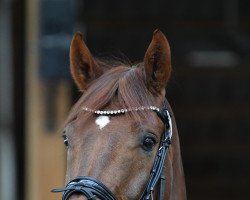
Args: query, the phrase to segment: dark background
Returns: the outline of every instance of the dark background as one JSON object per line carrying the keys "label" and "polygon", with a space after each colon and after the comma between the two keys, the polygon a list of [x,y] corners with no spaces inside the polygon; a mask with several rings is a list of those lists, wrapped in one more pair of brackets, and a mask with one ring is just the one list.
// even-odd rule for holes
{"label": "dark background", "polygon": [[[249,127],[250,111],[250,65],[250,0],[178,0],[172,1],[156,0],[152,1],[134,0],[83,1],[79,0],[72,1],[66,0],[41,0],[41,39],[47,35],[59,36],[65,39],[49,47],[41,45],[41,58],[47,58],[46,63],[47,69],[40,69],[40,76],[47,81],[63,79],[68,79],[68,71],[63,71],[58,64],[61,71],[61,77],[54,77],[52,73],[58,74],[56,68],[58,63],[68,65],[68,46],[64,43],[73,35],[73,31],[83,31],[89,47],[95,56],[118,55],[122,53],[133,61],[141,61],[154,31],[157,27],[166,34],[171,46],[174,71],[167,90],[167,95],[175,113],[180,137],[187,188],[188,199],[195,200],[225,200],[248,199],[250,195],[250,145],[250,131]],[[13,40],[16,44],[13,51],[14,62],[21,67],[14,69],[15,89],[14,93],[15,97],[14,108],[15,112],[14,123],[17,158],[17,169],[18,181],[17,186],[19,197],[22,200],[24,188],[24,141],[25,131],[24,123],[25,110],[24,103],[25,77],[24,72],[25,66],[24,56],[25,52],[19,49],[25,49],[25,23],[20,23],[21,19],[25,20],[25,0],[15,0],[12,7],[13,19]],[[48,58],[54,54],[57,61]],[[78,96],[77,91],[73,97],[74,101]],[[50,70],[52,65],[55,72]]]}

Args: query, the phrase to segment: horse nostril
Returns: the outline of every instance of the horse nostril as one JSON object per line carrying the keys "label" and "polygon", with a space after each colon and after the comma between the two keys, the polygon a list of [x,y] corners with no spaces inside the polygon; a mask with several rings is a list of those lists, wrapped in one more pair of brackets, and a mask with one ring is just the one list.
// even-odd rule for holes
{"label": "horse nostril", "polygon": [[70,200],[88,200],[83,194],[79,194],[75,193],[74,195],[73,193],[69,199]]}

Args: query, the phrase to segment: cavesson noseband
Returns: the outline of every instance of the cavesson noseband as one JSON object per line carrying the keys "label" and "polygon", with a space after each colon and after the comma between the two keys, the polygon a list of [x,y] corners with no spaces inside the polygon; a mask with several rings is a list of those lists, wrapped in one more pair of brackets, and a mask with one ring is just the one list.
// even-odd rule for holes
{"label": "cavesson noseband", "polygon": [[[152,111],[156,112],[164,124],[165,128],[161,138],[160,146],[155,157],[154,163],[150,173],[149,179],[147,183],[146,187],[139,200],[153,200],[155,191],[156,185],[159,184],[158,195],[159,200],[164,200],[165,177],[164,170],[165,166],[164,166],[166,158],[167,153],[169,149],[171,143],[172,131],[172,123],[171,116],[167,108],[167,101],[165,100],[162,110],[156,107],[152,106],[146,107],[142,107],[131,109],[125,109],[109,111],[94,111],[87,108],[83,108],[84,111],[92,112],[98,115],[117,114],[121,114],[132,111],[152,110]],[[94,178],[85,176],[79,176],[72,180],[67,184],[65,188],[59,189],[53,189],[52,192],[64,192],[61,200],[68,200],[73,193],[81,193],[86,196],[88,200],[95,200],[98,198],[102,200],[117,200],[114,194],[102,183],[98,180]]]}

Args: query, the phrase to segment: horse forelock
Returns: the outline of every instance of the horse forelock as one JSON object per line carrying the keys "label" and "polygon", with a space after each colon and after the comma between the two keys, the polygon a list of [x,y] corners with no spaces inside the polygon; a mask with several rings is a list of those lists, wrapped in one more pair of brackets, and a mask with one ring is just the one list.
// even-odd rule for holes
{"label": "horse forelock", "polygon": [[[95,80],[91,82],[87,89],[82,95],[71,111],[69,116],[67,120],[66,119],[66,124],[71,121],[80,114],[84,114],[87,118],[94,113],[83,112],[81,108],[85,107],[89,108],[93,110],[102,110],[106,108],[111,109],[115,109],[134,108],[144,106],[156,106],[154,100],[153,94],[150,93],[146,85],[144,68],[142,63],[133,66],[122,63],[118,61],[112,67],[108,62],[100,61],[99,62],[102,66],[107,69],[105,73],[101,76]],[[135,111],[133,112],[127,113],[127,117],[132,117],[138,121],[145,119],[149,120],[152,115],[152,111]]]}

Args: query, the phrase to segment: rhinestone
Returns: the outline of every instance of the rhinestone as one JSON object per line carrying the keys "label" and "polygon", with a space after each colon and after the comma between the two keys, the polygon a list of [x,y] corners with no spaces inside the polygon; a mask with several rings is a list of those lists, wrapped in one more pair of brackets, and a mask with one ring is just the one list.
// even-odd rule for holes
{"label": "rhinestone", "polygon": [[86,107],[82,107],[81,109],[88,112],[92,112],[96,114],[103,115],[108,114],[108,115],[124,113],[134,111],[142,111],[147,110],[160,111],[160,109],[158,107],[154,106],[140,106],[140,107],[124,108],[125,109],[115,110],[105,110],[107,111],[96,110],[96,111]]}

